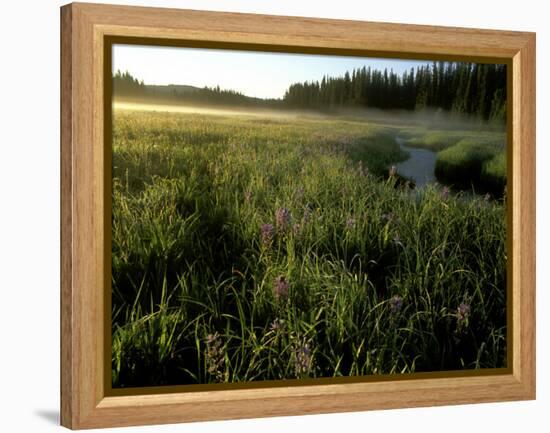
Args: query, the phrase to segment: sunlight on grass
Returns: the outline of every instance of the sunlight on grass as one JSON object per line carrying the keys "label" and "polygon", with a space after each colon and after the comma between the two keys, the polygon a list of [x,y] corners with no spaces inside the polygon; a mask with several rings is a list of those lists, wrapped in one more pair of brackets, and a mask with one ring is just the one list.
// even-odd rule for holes
{"label": "sunlight on grass", "polygon": [[[480,196],[451,195],[440,186],[432,185],[417,191],[402,187],[397,176],[388,176],[388,166],[407,157],[394,140],[400,128],[362,121],[226,115],[222,113],[193,113],[115,110],[113,136],[113,219],[112,250],[113,386],[118,387],[417,372],[506,366],[506,216],[504,199],[488,200]],[[453,136],[448,148],[439,152],[439,164],[464,164],[463,159],[479,161],[483,176],[505,177],[503,151],[496,140],[481,159],[472,140]]]}

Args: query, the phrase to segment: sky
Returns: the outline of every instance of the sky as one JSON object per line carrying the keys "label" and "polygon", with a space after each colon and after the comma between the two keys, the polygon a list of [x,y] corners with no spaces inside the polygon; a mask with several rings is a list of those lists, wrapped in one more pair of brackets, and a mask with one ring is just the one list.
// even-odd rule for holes
{"label": "sky", "polygon": [[123,72],[127,71],[146,84],[157,84],[161,85],[174,84],[214,87],[218,85],[223,89],[231,89],[252,97],[267,98],[282,98],[290,84],[307,81],[320,81],[324,75],[334,77],[344,75],[346,71],[351,72],[354,68],[369,67],[376,69],[392,69],[399,74],[406,70],[429,62],[359,57],[278,53],[209,49],[148,46],[115,44],[113,48],[113,72],[119,70]]}

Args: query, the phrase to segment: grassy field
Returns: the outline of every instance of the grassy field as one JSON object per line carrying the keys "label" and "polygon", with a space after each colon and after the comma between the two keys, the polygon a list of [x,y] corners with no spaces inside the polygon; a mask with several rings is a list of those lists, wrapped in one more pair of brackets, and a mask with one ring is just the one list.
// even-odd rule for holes
{"label": "grassy field", "polygon": [[[403,187],[397,176],[388,176],[388,166],[406,158],[393,137],[406,133],[391,126],[350,120],[297,117],[232,116],[115,110],[113,136],[113,222],[112,245],[113,284],[112,378],[114,387],[226,382],[399,373],[506,366],[506,293],[505,202],[480,196],[464,197],[436,185],[417,191]],[[488,172],[499,171],[500,161],[491,159],[482,169]]]}

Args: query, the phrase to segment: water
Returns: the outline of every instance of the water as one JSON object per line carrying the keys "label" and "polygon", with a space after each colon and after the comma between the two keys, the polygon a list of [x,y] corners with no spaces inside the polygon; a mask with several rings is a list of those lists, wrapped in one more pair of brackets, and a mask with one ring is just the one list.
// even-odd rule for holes
{"label": "water", "polygon": [[400,137],[396,137],[395,140],[399,144],[401,149],[409,153],[410,157],[405,161],[395,164],[397,168],[397,172],[401,175],[411,179],[415,182],[417,189],[427,184],[437,182],[434,174],[436,158],[436,152],[426,149],[410,147],[404,145],[405,140]]}

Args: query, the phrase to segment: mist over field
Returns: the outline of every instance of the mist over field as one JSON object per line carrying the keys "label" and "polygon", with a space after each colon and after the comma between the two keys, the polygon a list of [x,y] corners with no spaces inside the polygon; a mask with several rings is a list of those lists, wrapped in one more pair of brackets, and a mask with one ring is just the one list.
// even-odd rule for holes
{"label": "mist over field", "polygon": [[336,118],[378,123],[399,126],[411,126],[436,130],[452,130],[505,132],[505,125],[501,123],[492,123],[464,114],[444,112],[440,109],[427,108],[419,111],[366,108],[337,108],[321,111],[312,109],[308,110],[287,108],[245,107],[220,105],[215,103],[189,104],[184,104],[171,100],[159,99],[119,98],[113,100],[113,108],[122,110],[145,111],[191,113],[225,116],[251,116],[269,118],[293,118],[332,119]]}
{"label": "mist over field", "polygon": [[284,97],[271,99],[252,98],[229,89],[190,86],[186,84],[149,86],[129,74],[117,72],[113,78],[112,381],[114,387],[243,382],[498,368],[507,366],[506,281],[506,161],[505,102],[500,65],[437,64],[401,74],[360,68],[340,77],[291,84]]}

